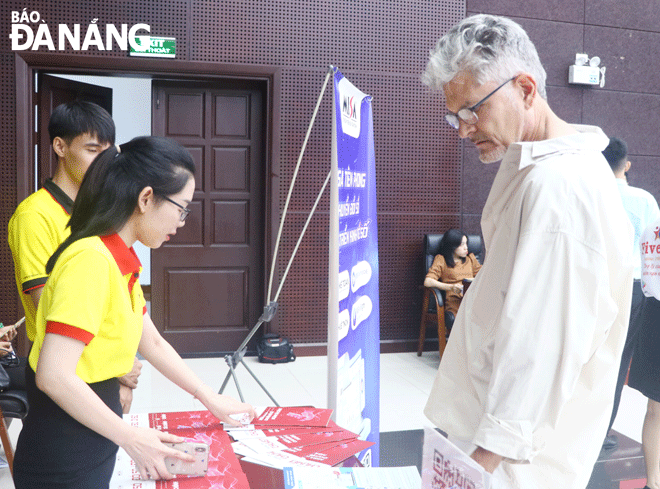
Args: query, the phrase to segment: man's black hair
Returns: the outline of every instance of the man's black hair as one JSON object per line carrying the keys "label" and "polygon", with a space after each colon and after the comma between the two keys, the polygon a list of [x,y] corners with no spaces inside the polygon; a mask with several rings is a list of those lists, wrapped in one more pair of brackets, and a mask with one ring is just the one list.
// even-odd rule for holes
{"label": "man's black hair", "polygon": [[56,107],[53,111],[50,118],[48,128],[51,145],[56,137],[60,137],[69,145],[73,139],[82,134],[88,134],[95,135],[101,143],[115,144],[115,125],[109,113],[105,109],[94,103],[80,100],[76,100],[71,102],[67,102]]}
{"label": "man's black hair", "polygon": [[606,158],[613,172],[617,173],[622,169],[627,161],[628,150],[627,145],[624,141],[616,137],[611,137],[608,145],[603,152],[604,157]]}

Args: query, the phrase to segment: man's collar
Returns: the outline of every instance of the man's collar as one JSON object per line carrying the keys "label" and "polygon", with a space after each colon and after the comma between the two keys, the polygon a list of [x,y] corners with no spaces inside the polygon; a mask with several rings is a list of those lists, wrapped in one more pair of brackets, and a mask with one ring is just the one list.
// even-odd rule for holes
{"label": "man's collar", "polygon": [[48,179],[44,182],[43,187],[63,209],[67,212],[67,214],[71,215],[74,201],[56,184],[50,179]]}
{"label": "man's collar", "polygon": [[135,252],[132,247],[129,249],[119,235],[115,233],[111,235],[101,236],[100,238],[111,253],[123,275],[130,273],[139,273],[141,266],[141,264]]}
{"label": "man's collar", "polygon": [[507,152],[512,154],[510,156],[523,154],[529,156],[526,158],[515,157],[515,161],[520,163],[519,170],[530,164],[534,163],[536,159],[545,157],[551,154],[567,151],[583,149],[588,147],[602,151],[610,141],[600,128],[596,126],[580,125],[573,125],[571,126],[579,132],[547,140],[537,141],[521,142],[512,144]]}
{"label": "man's collar", "polygon": [[595,126],[577,125],[571,125],[579,132],[564,136],[543,141],[531,142],[532,151],[531,156],[534,158],[545,156],[552,153],[568,149],[584,147],[585,143],[596,146],[602,145],[601,151],[605,149],[609,141],[601,129]]}

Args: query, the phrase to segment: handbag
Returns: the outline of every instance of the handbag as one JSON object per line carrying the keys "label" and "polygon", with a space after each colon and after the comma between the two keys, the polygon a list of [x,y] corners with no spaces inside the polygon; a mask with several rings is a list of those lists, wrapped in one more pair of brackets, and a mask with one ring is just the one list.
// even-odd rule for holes
{"label": "handbag", "polygon": [[13,366],[17,365],[18,358],[14,352],[10,351],[0,348],[0,352],[4,351],[6,353],[0,359],[0,393],[10,388],[11,382],[10,378],[4,367],[7,366]]}
{"label": "handbag", "polygon": [[8,389],[9,389],[11,383],[9,375],[8,375],[3,366],[0,365],[0,392],[2,392]]}
{"label": "handbag", "polygon": [[258,361],[262,363],[285,363],[294,361],[296,357],[293,351],[293,345],[284,337],[273,333],[269,333],[260,338],[257,344]]}

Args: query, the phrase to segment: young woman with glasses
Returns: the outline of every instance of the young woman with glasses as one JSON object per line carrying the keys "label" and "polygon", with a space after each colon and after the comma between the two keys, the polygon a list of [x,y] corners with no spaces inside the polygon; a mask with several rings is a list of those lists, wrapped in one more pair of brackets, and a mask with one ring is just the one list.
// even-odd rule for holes
{"label": "young woman with glasses", "polygon": [[252,406],[218,394],[202,383],[176,352],[160,335],[146,311],[145,302],[138,280],[141,265],[131,246],[138,240],[150,248],[157,248],[183,226],[194,191],[194,163],[188,151],[174,141],[163,138],[141,137],[122,145],[120,153],[114,146],[100,154],[87,171],[74,204],[70,221],[71,235],[57,250],[47,264],[48,279],[37,312],[37,332],[26,371],[30,409],[19,437],[14,464],[15,485],[17,489],[40,487],[59,488],[108,488],[119,445],[133,458],[143,479],[169,479],[173,477],[165,467],[164,458],[170,456],[190,461],[190,456],[166,446],[164,442],[183,442],[180,438],[157,430],[134,427],[122,420],[117,378],[131,370],[136,351],[172,382],[195,397],[220,420],[236,424],[228,415],[243,413],[254,416]]}

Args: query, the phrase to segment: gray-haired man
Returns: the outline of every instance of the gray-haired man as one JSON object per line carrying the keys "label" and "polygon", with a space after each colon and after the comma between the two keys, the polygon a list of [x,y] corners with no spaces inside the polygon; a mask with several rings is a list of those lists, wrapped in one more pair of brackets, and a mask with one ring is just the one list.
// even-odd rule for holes
{"label": "gray-haired man", "polygon": [[472,451],[472,457],[494,476],[495,487],[584,489],[600,450],[610,416],[617,372],[627,330],[632,280],[632,232],[610,169],[601,153],[609,141],[599,128],[569,125],[550,109],[545,96],[545,73],[535,49],[524,30],[509,19],[478,14],[462,21],[441,38],[432,53],[422,80],[431,87],[444,90],[449,123],[476,145],[482,163],[502,161],[482,214],[482,229],[488,257],[461,305],[425,411],[430,420]]}

